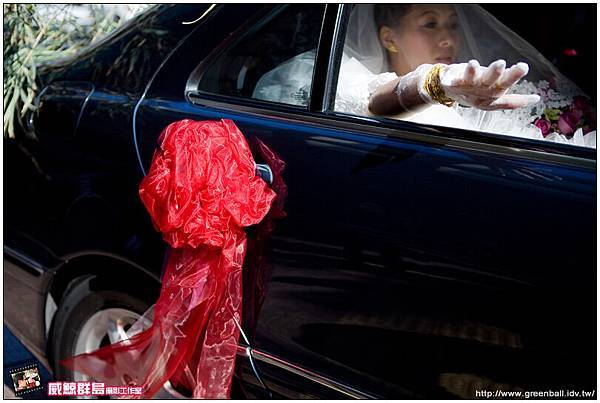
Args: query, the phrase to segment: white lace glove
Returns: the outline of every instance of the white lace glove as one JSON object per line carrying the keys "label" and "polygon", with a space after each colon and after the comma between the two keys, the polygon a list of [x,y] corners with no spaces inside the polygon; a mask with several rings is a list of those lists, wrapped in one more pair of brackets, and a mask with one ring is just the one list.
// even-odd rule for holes
{"label": "white lace glove", "polygon": [[[507,69],[505,60],[497,60],[488,67],[480,66],[476,60],[472,60],[467,63],[444,65],[439,73],[440,85],[446,96],[463,105],[485,110],[514,109],[520,108],[540,101],[540,97],[535,94],[527,95],[507,94],[509,89],[528,73],[529,67],[526,63],[519,63]],[[420,65],[415,71],[419,77],[418,86],[419,94],[426,103],[433,104],[437,103],[426,90],[424,86],[427,76],[433,65],[429,64]]]}

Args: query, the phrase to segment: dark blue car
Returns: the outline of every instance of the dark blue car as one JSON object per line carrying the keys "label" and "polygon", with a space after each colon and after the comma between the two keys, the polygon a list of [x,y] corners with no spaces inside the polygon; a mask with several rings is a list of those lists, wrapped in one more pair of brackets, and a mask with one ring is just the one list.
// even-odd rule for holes
{"label": "dark blue car", "polygon": [[[31,116],[28,135],[4,141],[4,301],[6,325],[59,380],[81,379],[58,365],[57,360],[108,344],[112,333],[126,329],[157,300],[166,248],[139,199],[138,185],[148,170],[160,131],[176,120],[232,119],[248,139],[260,139],[285,161],[286,217],[278,220],[265,247],[266,269],[260,305],[246,306],[232,396],[254,398],[477,398],[482,390],[596,390],[596,150],[454,128],[338,113],[333,108],[345,26],[351,7],[343,4],[249,5],[216,5],[201,4],[155,6],[112,35],[70,60],[43,68],[37,111]],[[310,91],[298,92],[299,103],[283,104],[252,98],[255,85],[262,76],[291,57],[313,50],[315,59]],[[178,397],[190,392],[165,386],[166,391]],[[245,294],[256,284],[245,278]],[[245,275],[256,281],[257,274],[246,269]]]}

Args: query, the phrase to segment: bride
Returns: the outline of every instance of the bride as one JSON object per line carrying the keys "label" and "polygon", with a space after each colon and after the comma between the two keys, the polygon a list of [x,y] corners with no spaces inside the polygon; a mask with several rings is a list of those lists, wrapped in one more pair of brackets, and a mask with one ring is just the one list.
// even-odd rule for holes
{"label": "bride", "polygon": [[[595,120],[592,109],[584,100],[582,91],[561,73],[533,47],[479,6],[470,4],[451,5],[418,4],[379,4],[375,5],[359,5],[354,8],[349,23],[338,87],[335,110],[357,114],[390,115],[397,119],[573,144],[582,146],[595,147],[596,132],[583,125]],[[513,65],[507,69],[505,60]],[[527,75],[528,80],[520,80]]]}
{"label": "bride", "polygon": [[[375,4],[354,5],[349,21],[336,95],[335,110],[358,115],[381,115],[404,120],[591,147],[596,147],[595,112],[578,87],[528,43],[479,6],[471,4]],[[295,81],[292,87],[310,79],[314,62],[314,51],[301,54],[266,74],[259,82],[255,91],[256,98],[273,100],[271,88],[275,78]]]}

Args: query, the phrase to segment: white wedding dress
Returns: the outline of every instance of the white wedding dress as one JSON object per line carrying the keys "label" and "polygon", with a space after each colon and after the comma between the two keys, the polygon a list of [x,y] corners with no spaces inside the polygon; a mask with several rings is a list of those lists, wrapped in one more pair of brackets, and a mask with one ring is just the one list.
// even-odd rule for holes
{"label": "white wedding dress", "polygon": [[[544,110],[549,107],[562,107],[572,103],[574,94],[567,94],[563,92],[554,95],[550,101],[542,101],[532,106],[514,110],[492,111],[484,111],[474,108],[457,106],[449,107],[442,105],[431,105],[421,109],[417,112],[409,112],[390,117],[392,118],[412,122],[479,131],[544,141],[549,141],[587,147],[596,148],[596,132],[589,132],[584,137],[582,129],[578,129],[570,139],[559,133],[552,133],[544,138],[538,128],[532,124],[533,117],[542,115]],[[351,57],[344,57],[338,82],[335,106],[335,110],[346,113],[365,116],[371,115],[368,109],[369,97],[378,87],[399,77],[394,73],[374,74],[356,59]],[[535,94],[548,89],[548,83],[542,81],[536,85],[523,79],[513,87],[511,92],[518,94]]]}
{"label": "white wedding dress", "polygon": [[[548,82],[542,80],[536,84],[522,80],[511,88],[511,93],[524,94],[532,94],[546,92],[545,100],[531,106],[515,110],[487,111],[462,106],[447,107],[443,105],[430,105],[413,112],[408,112],[390,117],[395,119],[418,123],[457,128],[532,139],[543,141],[550,141],[578,146],[596,148],[596,131],[583,135],[582,129],[578,129],[571,138],[558,133],[551,133],[544,138],[539,129],[531,123],[535,117],[541,116],[547,107],[555,108],[571,105],[575,93],[569,93],[568,88],[553,93],[548,97]],[[303,53],[283,63],[264,75],[258,82],[253,93],[253,98],[295,105],[307,105],[309,96],[316,52],[313,50]],[[373,116],[368,109],[369,97],[377,87],[397,78],[397,74],[389,72],[374,74],[355,58],[344,54],[340,70],[335,102],[335,111],[362,116]]]}

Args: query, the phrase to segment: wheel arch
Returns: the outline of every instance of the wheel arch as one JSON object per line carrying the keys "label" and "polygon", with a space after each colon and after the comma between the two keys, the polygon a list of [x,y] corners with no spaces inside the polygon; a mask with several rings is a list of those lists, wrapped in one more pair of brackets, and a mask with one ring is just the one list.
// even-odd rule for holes
{"label": "wheel arch", "polygon": [[[160,274],[152,272],[137,264],[120,256],[99,251],[87,251],[67,256],[63,264],[54,270],[54,275],[48,289],[45,305],[45,351],[48,358],[52,361],[52,331],[55,323],[56,313],[62,302],[63,297],[76,285],[93,276],[100,284],[104,284],[117,290],[123,291],[142,298],[149,295],[158,297],[161,285]],[[53,310],[48,306],[51,300],[55,305]]]}

